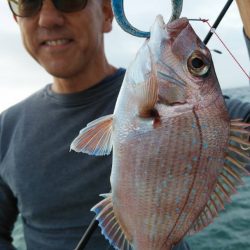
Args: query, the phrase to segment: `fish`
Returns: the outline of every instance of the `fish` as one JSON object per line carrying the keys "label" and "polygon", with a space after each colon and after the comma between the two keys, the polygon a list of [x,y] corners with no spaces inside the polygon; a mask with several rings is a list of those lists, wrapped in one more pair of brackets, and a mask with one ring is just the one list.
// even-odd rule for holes
{"label": "fish", "polygon": [[114,113],[97,119],[87,125],[71,143],[71,149],[77,152],[81,152],[96,156],[107,155],[112,151],[111,192],[107,194],[102,194],[103,199],[90,210],[95,213],[103,234],[115,249],[130,250],[169,250],[176,245],[187,235],[191,235],[198,232],[209,225],[229,201],[239,185],[243,184],[242,176],[250,175],[245,167],[250,161],[249,124],[237,119],[231,121],[228,112],[216,74],[211,54],[209,50],[195,33],[187,18],[183,17],[166,24],[164,22],[163,17],[158,15],[151,29],[150,38],[146,39],[127,70],[115,106]]}

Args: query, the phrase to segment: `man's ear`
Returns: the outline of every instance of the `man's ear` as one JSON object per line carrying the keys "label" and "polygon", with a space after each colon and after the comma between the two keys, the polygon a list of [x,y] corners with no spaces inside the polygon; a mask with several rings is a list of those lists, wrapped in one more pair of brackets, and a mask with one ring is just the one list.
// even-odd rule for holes
{"label": "man's ear", "polygon": [[102,7],[103,12],[104,16],[103,28],[103,32],[106,33],[110,32],[112,29],[112,25],[113,17],[114,17],[111,5],[111,0],[103,0]]}
{"label": "man's ear", "polygon": [[16,15],[14,13],[13,16],[14,20],[18,23],[18,20]]}

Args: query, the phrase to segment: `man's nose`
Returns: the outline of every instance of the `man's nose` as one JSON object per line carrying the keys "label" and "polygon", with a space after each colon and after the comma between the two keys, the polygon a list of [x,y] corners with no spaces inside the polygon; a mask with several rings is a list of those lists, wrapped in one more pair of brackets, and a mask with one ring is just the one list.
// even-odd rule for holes
{"label": "man's nose", "polygon": [[39,25],[40,27],[51,28],[55,26],[60,26],[64,24],[64,17],[62,12],[56,9],[56,8],[51,0],[44,0],[40,11],[38,15],[39,15]]}

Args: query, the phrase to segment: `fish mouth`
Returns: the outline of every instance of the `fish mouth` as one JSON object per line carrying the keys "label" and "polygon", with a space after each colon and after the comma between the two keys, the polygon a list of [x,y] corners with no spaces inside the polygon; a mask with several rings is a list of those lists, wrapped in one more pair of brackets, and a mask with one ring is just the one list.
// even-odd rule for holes
{"label": "fish mouth", "polygon": [[166,24],[165,27],[165,28],[170,36],[172,38],[177,37],[182,31],[183,30],[189,25],[189,20],[187,18],[183,17],[183,18],[178,19]]}

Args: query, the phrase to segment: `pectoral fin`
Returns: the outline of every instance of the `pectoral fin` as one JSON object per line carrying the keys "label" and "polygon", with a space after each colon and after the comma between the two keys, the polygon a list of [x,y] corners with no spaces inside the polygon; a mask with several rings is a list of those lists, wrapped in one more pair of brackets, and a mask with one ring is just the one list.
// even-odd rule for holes
{"label": "pectoral fin", "polygon": [[77,152],[81,152],[86,153],[90,155],[94,155],[98,156],[103,155],[109,155],[112,149],[112,129],[113,115],[108,115],[103,117],[102,117],[88,124],[85,128],[80,131],[79,135],[75,138],[71,144],[70,149],[72,149]]}

